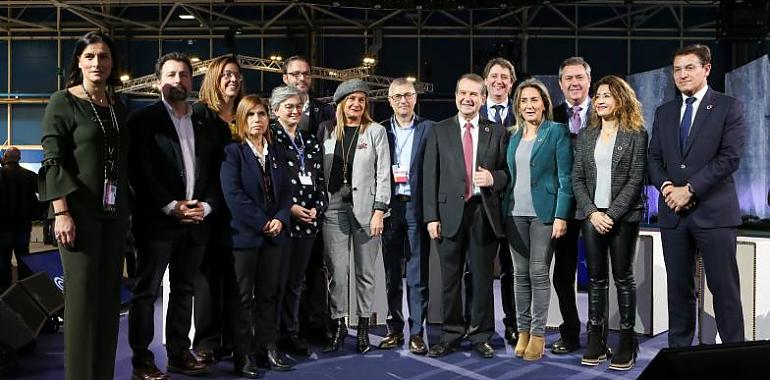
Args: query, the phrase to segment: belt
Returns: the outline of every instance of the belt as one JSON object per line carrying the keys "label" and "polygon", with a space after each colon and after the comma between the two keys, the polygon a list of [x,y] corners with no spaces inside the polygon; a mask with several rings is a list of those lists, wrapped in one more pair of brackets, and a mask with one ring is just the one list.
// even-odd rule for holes
{"label": "belt", "polygon": [[409,202],[411,201],[411,197],[408,195],[398,194],[393,198],[397,201],[404,202]]}

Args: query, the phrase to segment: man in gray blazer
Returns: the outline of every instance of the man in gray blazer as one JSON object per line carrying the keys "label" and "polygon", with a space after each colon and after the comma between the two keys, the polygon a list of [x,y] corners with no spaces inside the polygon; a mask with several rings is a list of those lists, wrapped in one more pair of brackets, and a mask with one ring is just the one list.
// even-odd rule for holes
{"label": "man in gray blazer", "polygon": [[474,290],[470,324],[467,334],[476,351],[484,358],[494,357],[494,350],[488,342],[494,331],[494,320],[491,270],[499,239],[504,236],[499,192],[504,190],[509,180],[506,168],[506,131],[493,123],[480,118],[479,111],[485,99],[484,79],[475,74],[465,74],[457,82],[455,95],[458,114],[435,125],[429,133],[423,166],[423,214],[431,239],[436,240],[441,264],[443,320],[441,341],[429,350],[429,356],[440,357],[456,350],[466,329],[463,319],[460,286],[465,254],[469,255]]}

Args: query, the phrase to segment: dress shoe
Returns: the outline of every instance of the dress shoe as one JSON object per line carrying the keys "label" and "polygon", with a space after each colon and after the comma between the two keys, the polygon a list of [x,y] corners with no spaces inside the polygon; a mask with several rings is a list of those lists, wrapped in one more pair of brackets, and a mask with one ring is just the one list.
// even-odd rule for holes
{"label": "dress shoe", "polygon": [[280,349],[285,352],[298,356],[307,357],[311,355],[308,345],[296,335],[292,335],[282,340],[279,345]]}
{"label": "dress shoe", "polygon": [[179,355],[169,355],[168,360],[168,367],[167,365],[168,372],[179,373],[189,376],[197,376],[209,373],[208,365],[198,362],[191,352],[185,351]]}
{"label": "dress shoe", "polygon": [[409,349],[411,353],[419,355],[424,355],[428,353],[428,349],[421,335],[411,335],[409,342]]}
{"label": "dress shoe", "polygon": [[534,361],[538,360],[542,358],[544,354],[544,347],[545,345],[544,336],[530,335],[528,344],[523,356],[524,361]]}
{"label": "dress shoe", "polygon": [[570,340],[562,338],[553,343],[551,350],[552,353],[561,355],[568,354],[575,351],[580,348],[579,341],[575,340]]}
{"label": "dress shoe", "polygon": [[282,353],[276,349],[267,349],[267,364],[271,370],[280,371],[288,371],[292,369],[292,366],[287,363]]}
{"label": "dress shoe", "polygon": [[507,341],[509,345],[516,345],[518,339],[518,335],[517,330],[513,327],[509,326],[505,328],[504,337],[506,341]]}
{"label": "dress shoe", "polygon": [[380,343],[378,347],[381,349],[388,349],[397,348],[402,346],[404,342],[404,337],[403,333],[389,333]]}
{"label": "dress shoe", "polygon": [[254,379],[263,377],[265,372],[257,366],[257,361],[254,355],[246,355],[241,357],[234,357],[233,363],[234,365],[234,372],[238,375],[242,377],[247,378]]}
{"label": "dress shoe", "polygon": [[194,355],[197,361],[201,363],[209,365],[215,363],[217,360],[215,354],[213,350],[205,349],[194,350]]}
{"label": "dress shoe", "polygon": [[494,356],[494,350],[491,345],[487,342],[479,342],[475,344],[474,343],[473,349],[483,358],[493,358]]}
{"label": "dress shoe", "polygon": [[141,366],[134,366],[132,374],[132,380],[168,380],[171,378],[166,374],[159,370],[154,363],[147,363]]}
{"label": "dress shoe", "polygon": [[443,342],[443,341],[431,347],[427,354],[428,357],[441,357],[445,356],[450,353],[458,350],[459,346],[459,341],[449,342]]}

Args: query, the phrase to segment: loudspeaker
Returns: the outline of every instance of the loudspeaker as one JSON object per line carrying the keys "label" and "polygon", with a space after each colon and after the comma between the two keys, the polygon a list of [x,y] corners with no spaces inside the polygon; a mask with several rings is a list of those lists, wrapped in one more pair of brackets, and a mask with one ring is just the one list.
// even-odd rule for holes
{"label": "loudspeaker", "polygon": [[61,310],[64,306],[64,299],[62,293],[48,276],[46,272],[40,272],[19,281],[19,284],[49,317]]}
{"label": "loudspeaker", "polygon": [[754,341],[742,343],[714,345],[706,345],[676,348],[667,348],[660,351],[640,375],[639,379],[651,379],[714,378],[753,379],[767,378],[767,369],[765,360],[770,357],[770,341]]}
{"label": "loudspeaker", "polygon": [[0,346],[6,345],[14,350],[16,350],[35,341],[35,333],[30,329],[22,318],[20,314],[13,310],[7,303],[0,299]]}
{"label": "loudspeaker", "polygon": [[17,282],[12,285],[7,291],[0,296],[0,301],[8,306],[12,311],[16,313],[26,326],[33,332],[33,336],[36,336],[45,323],[48,316],[38,305],[32,297],[23,289],[21,285]]}

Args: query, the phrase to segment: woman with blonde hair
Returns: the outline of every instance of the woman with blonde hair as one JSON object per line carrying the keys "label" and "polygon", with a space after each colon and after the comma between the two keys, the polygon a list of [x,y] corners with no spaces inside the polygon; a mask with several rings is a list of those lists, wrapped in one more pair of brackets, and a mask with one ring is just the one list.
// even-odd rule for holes
{"label": "woman with blonde hair", "polygon": [[541,81],[530,79],[521,83],[516,90],[513,103],[517,124],[511,128],[512,135],[508,146],[507,161],[512,178],[504,195],[503,212],[505,216],[505,228],[513,258],[516,306],[519,337],[515,349],[515,355],[529,361],[539,360],[543,356],[545,328],[550,300],[550,286],[549,271],[556,241],[566,232],[567,220],[571,215],[573,200],[570,173],[572,162],[572,148],[568,129],[564,124],[553,122],[552,103],[547,90]]}
{"label": "woman with blonde hair", "polygon": [[336,119],[322,123],[318,133],[322,135],[324,154],[324,175],[329,202],[323,221],[322,231],[325,248],[324,254],[331,273],[330,293],[331,297],[331,314],[335,329],[324,351],[336,351],[341,347],[347,332],[346,318],[349,314],[348,299],[348,273],[351,254],[355,267],[355,289],[358,321],[357,352],[364,353],[369,351],[369,319],[372,313],[375,289],[375,264],[379,250],[385,217],[388,210],[391,189],[389,145],[385,128],[372,120],[369,114],[368,97],[368,85],[359,79],[352,79],[344,82],[337,87],[333,98],[337,106]]}
{"label": "woman with blonde hair", "polygon": [[609,369],[628,370],[634,366],[636,354],[636,342],[634,332],[636,303],[633,264],[637,237],[644,206],[641,193],[646,171],[647,134],[644,125],[640,104],[633,89],[622,79],[613,75],[602,78],[597,82],[592,104],[594,108],[588,128],[584,128],[577,137],[572,178],[577,207],[576,218],[581,220],[590,282],[589,293],[589,336],[588,345],[580,363],[595,367],[607,357],[606,333],[608,296],[608,257],[611,262],[613,276],[617,290],[620,319],[620,345],[612,359]]}

